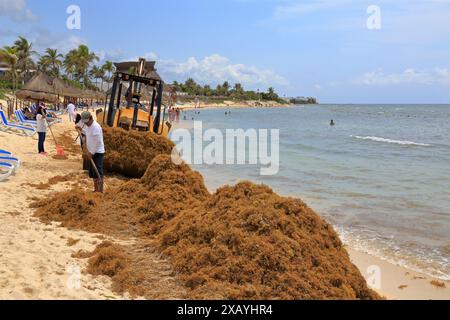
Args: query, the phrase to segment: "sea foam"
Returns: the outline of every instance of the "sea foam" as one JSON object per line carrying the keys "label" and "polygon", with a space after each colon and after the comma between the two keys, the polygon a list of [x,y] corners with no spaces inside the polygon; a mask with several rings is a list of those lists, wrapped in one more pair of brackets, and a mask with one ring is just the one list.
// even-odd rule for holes
{"label": "sea foam", "polygon": [[383,143],[395,144],[402,145],[411,146],[415,146],[430,147],[431,145],[429,144],[413,142],[411,141],[395,140],[383,138],[371,136],[351,136],[351,137],[356,139],[373,141]]}

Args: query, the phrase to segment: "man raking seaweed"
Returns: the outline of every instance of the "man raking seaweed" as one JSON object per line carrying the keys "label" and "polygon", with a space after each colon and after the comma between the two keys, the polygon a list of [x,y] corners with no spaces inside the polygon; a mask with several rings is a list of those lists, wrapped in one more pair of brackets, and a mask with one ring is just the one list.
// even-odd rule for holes
{"label": "man raking seaweed", "polygon": [[90,112],[86,111],[81,114],[81,120],[84,125],[85,123],[85,140],[83,144],[83,149],[87,159],[90,161],[89,173],[89,177],[93,179],[95,191],[93,192],[99,193],[103,193],[104,187],[104,173],[103,166],[105,150],[104,144],[103,133],[102,127],[94,120]]}

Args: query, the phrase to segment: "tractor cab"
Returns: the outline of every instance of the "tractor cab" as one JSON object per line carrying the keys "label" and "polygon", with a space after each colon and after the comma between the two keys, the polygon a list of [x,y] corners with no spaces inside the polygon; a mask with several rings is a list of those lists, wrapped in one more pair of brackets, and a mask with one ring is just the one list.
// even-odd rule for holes
{"label": "tractor cab", "polygon": [[150,131],[167,137],[171,128],[170,123],[166,121],[166,110],[163,104],[163,100],[164,82],[156,71],[155,66],[155,62],[148,62],[141,58],[138,62],[129,62],[115,63],[116,71],[114,75],[113,85],[109,93],[110,98],[109,103],[105,111],[99,112],[97,116],[97,121],[102,124],[111,127],[119,127],[127,130]]}

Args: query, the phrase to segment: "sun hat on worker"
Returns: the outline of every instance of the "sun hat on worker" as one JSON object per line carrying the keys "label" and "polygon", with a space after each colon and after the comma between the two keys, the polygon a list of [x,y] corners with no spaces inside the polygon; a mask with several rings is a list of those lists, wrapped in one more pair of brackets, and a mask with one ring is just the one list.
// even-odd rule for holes
{"label": "sun hat on worker", "polygon": [[81,115],[81,119],[82,123],[86,124],[87,123],[91,120],[92,116],[90,112],[86,111],[84,111]]}

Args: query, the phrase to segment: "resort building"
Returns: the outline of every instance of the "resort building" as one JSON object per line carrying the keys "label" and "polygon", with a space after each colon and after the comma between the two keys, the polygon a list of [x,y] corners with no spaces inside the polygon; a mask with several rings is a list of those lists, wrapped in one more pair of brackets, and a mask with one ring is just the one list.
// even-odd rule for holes
{"label": "resort building", "polygon": [[10,70],[9,66],[6,63],[0,62],[0,77],[3,77],[6,73],[6,72]]}

